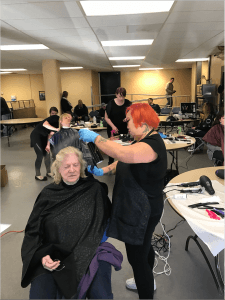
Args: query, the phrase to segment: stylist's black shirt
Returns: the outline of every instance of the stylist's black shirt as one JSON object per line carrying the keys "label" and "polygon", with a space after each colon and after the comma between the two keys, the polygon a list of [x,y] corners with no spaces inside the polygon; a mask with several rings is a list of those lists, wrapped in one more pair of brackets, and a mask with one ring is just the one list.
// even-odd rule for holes
{"label": "stylist's black shirt", "polygon": [[148,144],[157,154],[157,158],[155,161],[148,163],[131,164],[130,166],[131,172],[133,176],[137,182],[147,193],[151,204],[152,210],[158,210],[158,206],[161,206],[161,202],[163,197],[164,179],[166,174],[167,166],[167,157],[166,148],[163,140],[159,134],[154,134],[140,141]]}
{"label": "stylist's black shirt", "polygon": [[[122,121],[126,118],[126,112],[125,114],[127,107],[128,107],[133,103],[127,99],[126,98],[124,104],[120,106],[116,104],[114,99],[113,98],[107,106],[106,109],[107,114],[109,118],[112,122],[118,129],[119,130],[119,134],[128,134],[127,123]],[[111,131],[112,130],[110,126],[108,124],[107,129],[107,131]]]}

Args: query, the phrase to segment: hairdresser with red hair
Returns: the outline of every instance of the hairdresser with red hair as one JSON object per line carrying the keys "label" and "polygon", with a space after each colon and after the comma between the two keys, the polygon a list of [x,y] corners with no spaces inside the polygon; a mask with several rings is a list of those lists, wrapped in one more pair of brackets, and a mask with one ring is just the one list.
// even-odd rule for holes
{"label": "hairdresser with red hair", "polygon": [[85,129],[79,131],[80,137],[86,142],[94,142],[98,148],[108,155],[118,160],[112,164],[102,169],[94,168],[91,172],[96,175],[102,175],[111,171],[116,167],[116,175],[112,203],[112,213],[107,236],[120,240],[125,242],[128,260],[133,269],[134,275],[134,279],[128,279],[126,285],[131,289],[137,288],[140,299],[153,299],[154,291],[154,279],[152,270],[154,263],[155,253],[151,245],[151,241],[152,235],[156,226],[159,222],[163,211],[163,189],[167,166],[167,157],[165,145],[161,137],[156,131],[159,123],[159,119],[155,111],[147,103],[141,103],[132,105],[126,109],[127,128],[130,134],[134,137],[135,141],[132,145],[127,146],[123,146],[102,137],[98,134],[92,131]]}

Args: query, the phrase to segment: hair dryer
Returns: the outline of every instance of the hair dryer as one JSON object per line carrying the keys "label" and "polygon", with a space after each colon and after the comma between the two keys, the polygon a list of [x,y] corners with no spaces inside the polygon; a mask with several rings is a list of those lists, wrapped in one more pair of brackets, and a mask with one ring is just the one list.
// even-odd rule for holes
{"label": "hair dryer", "polygon": [[202,187],[204,187],[207,192],[211,195],[215,194],[215,192],[212,186],[211,180],[206,176],[204,175],[200,177],[199,182]]}

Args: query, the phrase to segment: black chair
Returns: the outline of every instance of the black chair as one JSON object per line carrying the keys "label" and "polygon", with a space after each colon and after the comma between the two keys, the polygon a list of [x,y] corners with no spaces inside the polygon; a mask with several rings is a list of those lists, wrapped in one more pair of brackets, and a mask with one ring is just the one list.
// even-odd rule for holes
{"label": "black chair", "polygon": [[180,110],[180,107],[173,107],[172,109],[172,113],[175,114],[179,114]]}
{"label": "black chair", "polygon": [[91,111],[89,114],[89,115],[92,119],[95,115],[96,119],[99,115],[99,113],[96,109],[96,111]]}
{"label": "black chair", "polygon": [[161,109],[160,115],[169,115],[171,110],[171,108],[169,108],[165,107]]}

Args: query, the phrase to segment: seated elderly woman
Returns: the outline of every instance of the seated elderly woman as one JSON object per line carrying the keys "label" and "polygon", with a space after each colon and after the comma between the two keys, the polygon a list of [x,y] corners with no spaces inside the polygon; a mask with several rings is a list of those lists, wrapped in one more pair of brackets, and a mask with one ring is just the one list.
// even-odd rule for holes
{"label": "seated elderly woman", "polygon": [[79,150],[73,147],[68,147],[61,150],[57,155],[52,167],[54,182],[43,189],[36,200],[25,230],[25,235],[22,246],[23,269],[22,274],[22,287],[27,287],[31,282],[30,299],[67,299],[72,298],[83,299],[87,297],[93,299],[113,299],[111,288],[111,264],[117,270],[121,269],[122,254],[109,243],[105,242],[107,238],[105,233],[110,215],[111,204],[107,194],[106,185],[93,178],[84,175],[85,163]]}
{"label": "seated elderly woman", "polygon": [[[205,135],[203,138],[204,141],[207,142],[207,149],[208,147],[207,153],[210,159],[214,158],[219,161],[223,162],[224,160],[224,110],[221,110],[217,115],[212,127]],[[218,148],[218,146],[220,150],[221,149],[219,152]]]}

